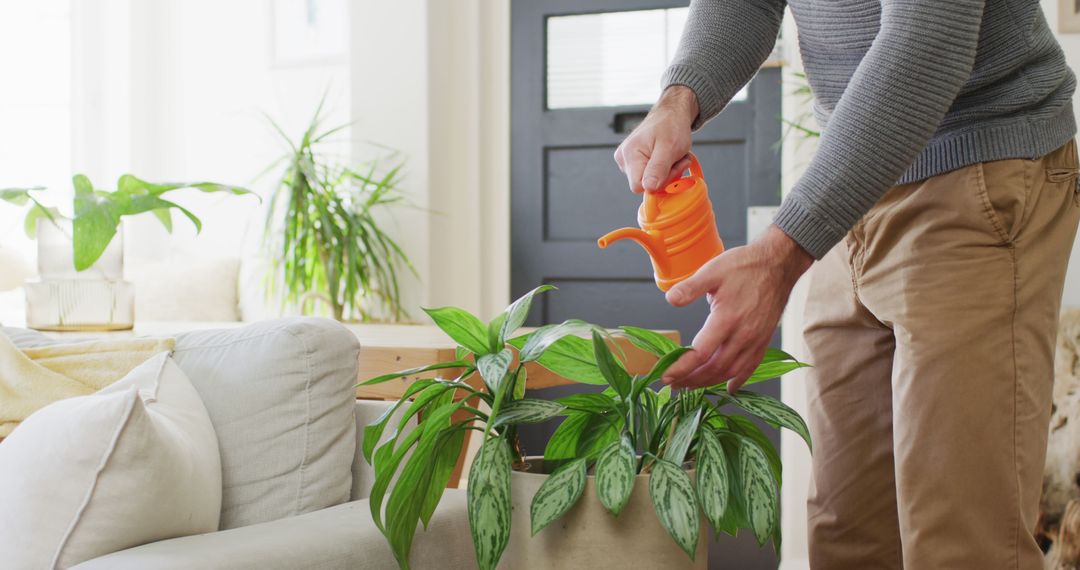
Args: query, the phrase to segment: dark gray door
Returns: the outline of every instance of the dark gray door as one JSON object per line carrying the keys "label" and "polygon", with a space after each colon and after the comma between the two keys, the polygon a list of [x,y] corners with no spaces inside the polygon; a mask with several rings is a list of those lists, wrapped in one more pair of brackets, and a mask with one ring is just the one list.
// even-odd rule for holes
{"label": "dark gray door", "polygon": [[[559,287],[536,304],[528,324],[537,325],[577,318],[607,326],[628,325],[679,330],[687,344],[706,319],[705,301],[684,309],[671,308],[654,284],[648,256],[632,242],[620,242],[600,251],[596,239],[611,229],[635,225],[640,197],[631,193],[612,159],[615,148],[650,108],[639,96],[658,86],[665,55],[654,51],[672,50],[684,11],[660,9],[685,7],[688,1],[646,0],[514,0],[512,4],[512,137],[512,293],[517,296],[544,282]],[[727,248],[747,243],[747,208],[780,204],[780,157],[775,147],[781,136],[780,70],[763,69],[740,98],[694,136],[694,151],[701,161],[721,233]],[[759,549],[749,534],[735,539],[726,538],[711,546],[710,568],[750,570],[777,567],[772,548]],[[539,454],[554,424],[523,429],[523,442],[527,452]],[[554,397],[581,390],[580,386],[548,390],[539,397]],[[779,396],[778,383],[758,386],[759,391]],[[642,69],[656,69],[651,77],[641,78]]]}

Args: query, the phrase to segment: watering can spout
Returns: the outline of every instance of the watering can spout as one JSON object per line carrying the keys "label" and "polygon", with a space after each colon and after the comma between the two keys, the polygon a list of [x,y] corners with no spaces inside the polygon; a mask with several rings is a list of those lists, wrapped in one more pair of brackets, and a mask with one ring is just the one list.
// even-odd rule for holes
{"label": "watering can spout", "polygon": [[668,254],[663,246],[662,239],[638,228],[627,227],[614,230],[599,238],[597,243],[600,248],[605,248],[613,242],[625,239],[630,239],[642,246],[660,271],[667,271]]}

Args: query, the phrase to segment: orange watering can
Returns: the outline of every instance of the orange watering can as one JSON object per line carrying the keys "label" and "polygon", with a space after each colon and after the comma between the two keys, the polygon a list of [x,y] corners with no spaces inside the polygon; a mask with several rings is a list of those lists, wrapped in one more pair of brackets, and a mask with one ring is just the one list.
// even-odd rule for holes
{"label": "orange watering can", "polygon": [[694,274],[700,267],[725,250],[716,226],[715,218],[700,165],[696,157],[691,153],[690,176],[681,178],[670,183],[660,191],[644,193],[643,202],[638,211],[639,228],[621,228],[608,233],[598,240],[599,247],[604,248],[617,240],[630,239],[641,245],[651,258],[658,289],[665,292],[678,283]]}

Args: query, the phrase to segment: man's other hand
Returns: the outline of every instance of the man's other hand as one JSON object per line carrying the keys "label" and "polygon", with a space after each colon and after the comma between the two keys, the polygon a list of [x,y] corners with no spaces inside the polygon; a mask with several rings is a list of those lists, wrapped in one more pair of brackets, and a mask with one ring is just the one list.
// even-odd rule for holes
{"label": "man's other hand", "polygon": [[677,388],[699,388],[728,381],[728,391],[734,393],[749,378],[762,358],[781,317],[792,289],[799,278],[813,264],[813,258],[779,228],[772,224],[760,238],[745,246],[730,249],[710,261],[689,278],[667,292],[667,301],[677,307],[685,307],[704,295],[708,298],[710,314],[699,333],[694,338],[691,349],[664,373],[663,382]]}

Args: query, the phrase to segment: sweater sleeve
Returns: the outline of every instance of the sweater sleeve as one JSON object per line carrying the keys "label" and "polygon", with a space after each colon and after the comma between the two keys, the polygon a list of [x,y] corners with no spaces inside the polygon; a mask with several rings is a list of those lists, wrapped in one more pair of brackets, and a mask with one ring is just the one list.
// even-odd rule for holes
{"label": "sweater sleeve", "polygon": [[881,26],[875,40],[857,68],[837,104],[824,132],[816,155],[773,221],[814,257],[821,259],[903,174],[932,137],[973,69],[985,0],[882,0]]}
{"label": "sweater sleeve", "polygon": [[665,89],[672,85],[685,85],[695,92],[700,111],[693,124],[694,131],[717,115],[737,92],[751,79],[774,48],[784,13],[786,0],[693,0],[682,36],[673,61],[663,76],[662,84]]}

